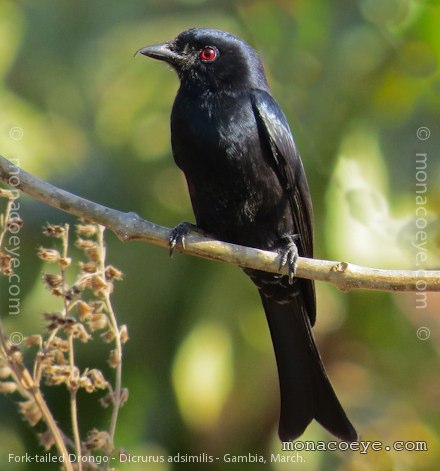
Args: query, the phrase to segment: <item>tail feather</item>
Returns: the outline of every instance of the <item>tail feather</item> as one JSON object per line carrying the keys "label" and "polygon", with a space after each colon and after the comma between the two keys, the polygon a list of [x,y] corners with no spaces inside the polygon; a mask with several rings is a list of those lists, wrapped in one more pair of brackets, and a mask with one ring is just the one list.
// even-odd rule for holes
{"label": "tail feather", "polygon": [[314,340],[309,319],[301,303],[301,297],[291,299],[289,303],[283,304],[266,297],[260,292],[272,338],[279,374],[281,405],[279,428],[279,436],[282,441],[292,440],[302,435],[309,423],[315,418],[325,428],[334,435],[343,440],[351,442],[357,440],[357,433],[347,417],[334,391],[326,373]]}

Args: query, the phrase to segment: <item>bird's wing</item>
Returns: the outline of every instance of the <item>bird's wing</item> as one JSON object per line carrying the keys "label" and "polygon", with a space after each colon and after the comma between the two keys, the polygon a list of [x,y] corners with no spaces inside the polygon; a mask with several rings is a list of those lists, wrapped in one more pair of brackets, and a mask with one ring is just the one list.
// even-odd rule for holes
{"label": "bird's wing", "polygon": [[255,89],[252,93],[252,101],[255,115],[260,129],[268,140],[271,150],[279,180],[289,199],[295,227],[299,235],[300,256],[313,257],[312,206],[308,185],[302,163],[286,118],[284,114],[276,102],[268,93]]}
{"label": "bird's wing", "polygon": [[[252,90],[252,103],[256,119],[261,133],[268,141],[274,161],[274,168],[289,200],[295,229],[299,236],[297,243],[298,251],[300,256],[313,257],[313,235],[312,230],[313,216],[311,199],[306,177],[300,156],[296,148],[292,134],[285,115],[271,95],[264,91],[258,90]],[[306,280],[299,280],[306,292],[306,302],[307,310],[312,326],[315,320],[315,302],[314,283]]]}

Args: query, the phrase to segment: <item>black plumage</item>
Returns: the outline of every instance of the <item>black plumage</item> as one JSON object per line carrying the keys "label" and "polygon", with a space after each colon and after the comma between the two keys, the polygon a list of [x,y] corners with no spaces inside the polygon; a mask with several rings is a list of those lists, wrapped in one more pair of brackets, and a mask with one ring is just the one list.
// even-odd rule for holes
{"label": "black plumage", "polygon": [[[197,225],[202,230],[218,239],[238,244],[285,253],[293,271],[296,255],[313,257],[312,206],[306,176],[286,118],[271,94],[260,59],[255,51],[243,41],[228,33],[207,29],[192,29],[182,33],[173,41],[140,49],[138,53],[168,62],[176,71],[180,80],[180,87],[173,106],[171,117],[172,148],[175,162],[185,174]],[[278,365],[281,399],[279,434],[283,441],[299,437],[313,418],[339,438],[353,442],[357,435],[340,404],[327,377],[311,332],[316,316],[314,285],[312,281],[245,269],[258,288],[267,317]],[[184,235],[187,226],[180,226],[174,233],[173,244]]]}

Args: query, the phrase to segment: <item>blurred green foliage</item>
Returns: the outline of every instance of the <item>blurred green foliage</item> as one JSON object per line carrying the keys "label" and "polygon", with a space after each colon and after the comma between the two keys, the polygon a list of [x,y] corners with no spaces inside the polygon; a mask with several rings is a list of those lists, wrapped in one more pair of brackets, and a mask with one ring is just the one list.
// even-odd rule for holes
{"label": "blurred green foliage", "polygon": [[[193,218],[183,176],[174,165],[170,151],[169,114],[178,83],[175,74],[161,64],[131,56],[139,47],[171,38],[188,27],[216,27],[237,34],[261,52],[274,94],[288,116],[304,161],[315,204],[317,256],[379,267],[410,268],[439,268],[440,146],[440,8],[437,0],[341,0],[331,3],[324,0],[225,0],[179,0],[0,1],[0,152],[31,172],[77,194],[115,208],[134,211],[152,221],[169,226]],[[278,382],[271,344],[256,290],[237,268],[182,256],[169,260],[165,250],[143,244],[123,244],[107,233],[110,262],[124,270],[126,280],[117,286],[113,299],[120,322],[128,324],[131,338],[124,351],[124,382],[131,396],[120,417],[116,443],[135,454],[238,454],[279,452],[280,445],[276,437],[278,413]],[[330,286],[319,284],[316,335],[333,384],[362,438],[391,444],[395,440],[428,440],[428,452],[304,452],[303,470],[431,470],[440,468],[439,295],[428,294],[424,309],[417,309],[415,294],[363,292],[341,293]],[[26,223],[20,234],[20,315],[8,316],[7,281],[0,280],[0,310],[6,329],[27,335],[42,329],[41,313],[52,307],[40,280],[43,268],[34,253],[43,240],[40,228],[46,221],[63,222],[73,218],[23,197],[21,215]],[[7,463],[7,453],[37,452],[36,438],[19,417],[12,397],[0,397],[0,470],[50,469]],[[423,231],[428,235],[426,262],[416,262],[416,193],[418,154],[426,154],[427,197]],[[92,398],[82,394],[80,426],[83,431],[105,425],[109,419]],[[53,388],[46,393],[60,423],[69,428],[65,394]],[[219,460],[208,469],[289,469],[293,465],[226,464]],[[105,357],[84,347],[81,365],[105,367]],[[325,440],[331,437],[314,423],[301,439]],[[430,340],[419,340],[416,330],[424,325],[430,329]],[[162,471],[187,467],[158,463],[147,468]],[[133,463],[122,469],[147,469]]]}

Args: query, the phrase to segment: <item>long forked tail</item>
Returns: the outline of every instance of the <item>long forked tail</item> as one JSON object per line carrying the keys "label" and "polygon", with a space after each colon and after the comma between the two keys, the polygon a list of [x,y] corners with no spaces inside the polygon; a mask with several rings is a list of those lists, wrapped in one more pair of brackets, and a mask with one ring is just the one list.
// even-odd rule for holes
{"label": "long forked tail", "polygon": [[293,440],[302,434],[312,419],[316,419],[321,425],[338,438],[351,442],[357,440],[357,433],[347,417],[334,391],[326,373],[314,340],[309,319],[301,303],[300,298],[293,298],[288,304],[281,304],[272,299],[266,297],[260,292],[270,330],[278,367],[281,401],[281,407],[279,427],[279,436],[282,441]]}

